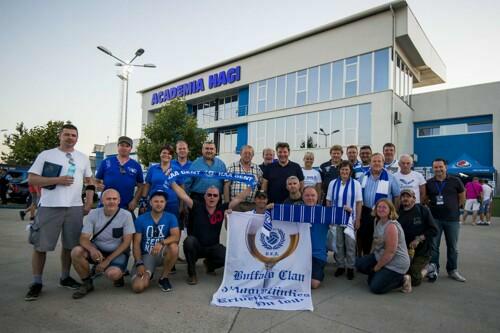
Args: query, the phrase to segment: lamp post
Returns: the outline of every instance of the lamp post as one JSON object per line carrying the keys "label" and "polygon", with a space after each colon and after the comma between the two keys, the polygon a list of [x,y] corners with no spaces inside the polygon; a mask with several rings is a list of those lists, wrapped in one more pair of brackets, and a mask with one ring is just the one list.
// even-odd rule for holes
{"label": "lamp post", "polygon": [[315,134],[323,135],[325,139],[325,149],[328,145],[328,136],[337,133],[341,131],[338,129],[334,130],[330,133],[326,133],[323,128],[322,129],[321,127],[319,132],[315,131],[312,133]]}
{"label": "lamp post", "polygon": [[97,49],[106,54],[119,61],[115,66],[123,67],[122,72],[116,75],[122,80],[123,85],[122,88],[122,103],[120,115],[119,130],[119,135],[126,135],[127,133],[128,102],[128,88],[129,76],[132,67],[156,68],[156,65],[152,64],[140,64],[142,65],[132,64],[132,63],[136,58],[140,56],[145,52],[144,49],[140,48],[136,51],[133,58],[128,62],[126,62],[116,56],[109,50],[103,46],[97,46]]}

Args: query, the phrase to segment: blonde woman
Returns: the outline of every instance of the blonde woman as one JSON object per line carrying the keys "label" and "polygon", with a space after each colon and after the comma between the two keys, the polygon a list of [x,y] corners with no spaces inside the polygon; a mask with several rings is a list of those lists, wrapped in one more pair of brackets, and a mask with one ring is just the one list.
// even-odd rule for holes
{"label": "blonde woman", "polygon": [[411,279],[409,275],[405,275],[409,268],[410,263],[403,231],[397,220],[398,216],[395,208],[390,200],[385,198],[377,201],[373,213],[375,217],[375,224],[373,237],[372,250],[371,254],[357,259],[356,263],[356,267],[359,272],[368,275],[368,284],[371,291],[376,294],[382,294],[401,287],[403,292],[411,292]]}
{"label": "blonde woman", "polygon": [[322,179],[320,173],[312,167],[314,162],[314,154],[311,152],[306,152],[303,159],[304,165],[302,169],[304,177],[304,188],[309,186],[315,188],[318,194],[318,198],[321,198]]}

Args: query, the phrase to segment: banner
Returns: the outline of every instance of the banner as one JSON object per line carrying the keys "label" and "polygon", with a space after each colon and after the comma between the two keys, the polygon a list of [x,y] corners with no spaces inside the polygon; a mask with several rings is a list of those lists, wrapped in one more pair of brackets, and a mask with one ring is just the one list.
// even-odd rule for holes
{"label": "banner", "polygon": [[244,307],[258,309],[287,310],[313,310],[311,295],[311,262],[312,258],[310,234],[310,223],[293,223],[274,220],[272,223],[273,227],[268,237],[263,231],[264,215],[249,213],[232,212],[228,217],[228,229],[226,259],[223,281],[212,299],[211,304],[226,307]]}
{"label": "banner", "polygon": [[195,170],[181,170],[177,171],[172,171],[169,175],[167,181],[173,181],[179,177],[189,177],[208,178],[212,178],[224,180],[235,181],[241,182],[247,184],[252,187],[254,187],[257,185],[257,181],[254,175],[240,174],[236,173],[222,172]]}

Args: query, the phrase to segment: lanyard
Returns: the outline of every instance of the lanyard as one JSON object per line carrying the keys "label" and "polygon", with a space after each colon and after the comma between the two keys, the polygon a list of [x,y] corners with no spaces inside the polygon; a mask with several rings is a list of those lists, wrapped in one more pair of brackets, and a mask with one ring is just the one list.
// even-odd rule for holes
{"label": "lanyard", "polygon": [[438,184],[436,180],[435,185],[439,195],[442,195],[442,190],[444,189],[446,182],[446,181],[441,182],[441,183],[438,187]]}

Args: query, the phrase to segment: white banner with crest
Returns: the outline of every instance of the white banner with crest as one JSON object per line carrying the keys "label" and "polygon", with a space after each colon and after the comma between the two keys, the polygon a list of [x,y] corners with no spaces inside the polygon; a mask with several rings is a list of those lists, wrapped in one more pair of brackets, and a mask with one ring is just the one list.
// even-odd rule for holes
{"label": "white banner with crest", "polygon": [[228,230],[226,258],[223,281],[212,299],[211,304],[219,306],[232,307],[243,307],[259,309],[286,310],[313,310],[311,295],[311,253],[310,224],[278,221],[272,221],[272,229],[268,237],[263,232],[264,215],[253,214],[249,212],[245,213],[234,212],[228,216]]}

